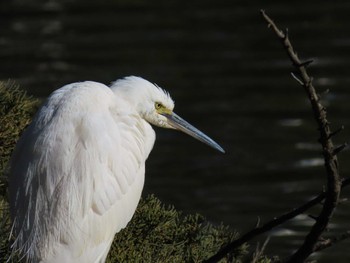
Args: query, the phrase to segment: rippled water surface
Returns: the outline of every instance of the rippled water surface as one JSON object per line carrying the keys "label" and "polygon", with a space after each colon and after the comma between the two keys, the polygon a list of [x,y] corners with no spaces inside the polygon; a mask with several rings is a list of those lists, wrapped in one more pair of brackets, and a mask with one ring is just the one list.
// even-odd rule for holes
{"label": "rippled water surface", "polygon": [[[64,84],[84,80],[93,80],[108,83],[125,75],[140,75],[168,90],[176,102],[176,112],[215,139],[226,149],[227,153],[223,155],[178,132],[157,129],[157,142],[148,161],[145,193],[155,193],[163,202],[174,204],[180,211],[201,213],[214,222],[223,222],[243,232],[254,227],[258,216],[262,222],[300,205],[321,191],[325,182],[325,175],[315,122],[302,87],[289,75],[293,69],[278,41],[260,17],[259,10],[263,7],[284,28],[289,27],[290,36],[301,58],[315,60],[309,71],[315,77],[314,84],[321,93],[329,88],[330,92],[321,96],[329,112],[329,118],[334,129],[344,125],[345,129],[335,140],[338,144],[349,140],[350,52],[350,1],[281,1],[277,3],[253,1],[124,1],[1,1],[0,12],[0,79],[15,79],[32,94],[43,97]],[[302,215],[272,233],[268,253],[288,255],[296,248],[313,222],[307,215]],[[315,256],[322,262],[350,262],[349,241],[348,241]],[[344,202],[336,212],[329,235],[349,230],[350,205]],[[340,168],[342,176],[350,176],[349,150],[340,155]],[[343,197],[349,196],[349,190],[344,190]]]}

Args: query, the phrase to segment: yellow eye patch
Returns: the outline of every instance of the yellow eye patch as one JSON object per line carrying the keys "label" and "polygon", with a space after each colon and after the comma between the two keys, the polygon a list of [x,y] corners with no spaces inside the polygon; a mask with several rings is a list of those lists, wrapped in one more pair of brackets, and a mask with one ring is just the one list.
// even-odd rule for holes
{"label": "yellow eye patch", "polygon": [[162,108],[164,108],[164,107],[161,103],[157,102],[156,101],[155,106],[156,110],[158,110]]}
{"label": "yellow eye patch", "polygon": [[172,111],[168,109],[162,104],[158,102],[155,102],[155,107],[156,111],[160,114],[171,114],[172,112]]}

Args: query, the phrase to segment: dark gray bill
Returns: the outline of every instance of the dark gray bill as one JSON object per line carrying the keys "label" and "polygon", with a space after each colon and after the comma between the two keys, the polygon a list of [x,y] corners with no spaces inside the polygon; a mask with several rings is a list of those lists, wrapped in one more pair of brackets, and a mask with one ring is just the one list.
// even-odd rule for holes
{"label": "dark gray bill", "polygon": [[174,128],[180,130],[185,133],[212,147],[213,148],[223,153],[225,153],[224,149],[214,141],[202,132],[193,126],[176,114],[174,113],[169,114],[163,113],[165,114],[161,114],[166,117],[168,121],[168,124]]}

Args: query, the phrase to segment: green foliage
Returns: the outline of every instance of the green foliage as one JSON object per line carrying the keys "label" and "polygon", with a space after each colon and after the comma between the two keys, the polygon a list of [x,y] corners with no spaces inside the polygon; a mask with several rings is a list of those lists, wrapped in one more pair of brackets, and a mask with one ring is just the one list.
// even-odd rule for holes
{"label": "green foliage", "polygon": [[[214,226],[205,221],[203,217],[197,214],[184,216],[175,210],[173,206],[165,207],[155,196],[150,196],[141,201],[133,218],[128,227],[120,232],[116,236],[107,262],[201,262],[219,250],[221,246],[237,237],[236,233],[232,232],[229,228],[222,225]],[[245,252],[245,247],[242,247],[235,252],[234,259],[240,259]],[[228,262],[226,259],[221,262]]]}
{"label": "green foliage", "polygon": [[[17,87],[13,82],[0,82],[0,175],[3,176],[4,172],[12,151],[21,133],[28,124],[37,108],[39,101],[33,97],[27,96],[25,92]],[[2,178],[1,182],[3,183],[4,179]]]}
{"label": "green foliage", "polygon": [[[10,254],[10,246],[9,235],[11,227],[10,222],[10,218],[9,214],[8,203],[4,200],[4,196],[0,196],[0,262],[4,262],[9,258]],[[14,262],[19,262],[17,261],[11,261],[11,263]]]}
{"label": "green foliage", "polygon": [[21,133],[30,121],[39,104],[38,100],[26,95],[24,91],[19,89],[13,82],[0,82],[0,262],[5,262],[1,259],[7,259],[9,255],[9,244],[10,222],[10,218],[8,208],[6,188],[7,190],[7,181],[5,175],[5,170],[13,149]]}

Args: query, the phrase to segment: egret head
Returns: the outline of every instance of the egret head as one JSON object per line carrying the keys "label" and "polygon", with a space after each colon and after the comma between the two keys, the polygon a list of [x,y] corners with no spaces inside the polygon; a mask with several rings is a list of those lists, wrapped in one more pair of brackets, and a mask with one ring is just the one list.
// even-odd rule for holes
{"label": "egret head", "polygon": [[216,142],[183,119],[174,113],[174,102],[171,98],[168,92],[140,77],[130,76],[112,83],[111,89],[119,96],[121,96],[135,107],[140,116],[153,125],[164,128],[169,128],[179,130],[224,153],[223,148],[219,146]]}

